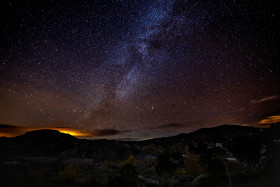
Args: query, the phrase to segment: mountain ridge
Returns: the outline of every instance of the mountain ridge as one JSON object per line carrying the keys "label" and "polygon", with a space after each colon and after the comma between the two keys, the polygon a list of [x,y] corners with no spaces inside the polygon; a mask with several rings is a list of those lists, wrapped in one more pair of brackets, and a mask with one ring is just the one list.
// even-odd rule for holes
{"label": "mountain ridge", "polygon": [[157,155],[165,151],[176,150],[183,153],[185,147],[193,142],[211,142],[209,143],[226,142],[230,138],[241,135],[259,133],[263,130],[259,128],[230,125],[222,125],[216,127],[199,129],[193,132],[179,134],[174,136],[158,138],[140,141],[123,141],[102,139],[96,140],[79,139],[69,134],[62,133],[55,130],[46,130],[48,129],[41,130],[29,131],[22,135],[16,137],[0,139],[0,147],[3,151],[0,155],[6,157],[10,155],[35,156],[46,156],[55,155],[57,157],[68,154],[68,157],[79,157],[83,154],[83,157],[91,157],[97,159],[106,159],[111,160],[118,159],[122,159],[130,155]]}

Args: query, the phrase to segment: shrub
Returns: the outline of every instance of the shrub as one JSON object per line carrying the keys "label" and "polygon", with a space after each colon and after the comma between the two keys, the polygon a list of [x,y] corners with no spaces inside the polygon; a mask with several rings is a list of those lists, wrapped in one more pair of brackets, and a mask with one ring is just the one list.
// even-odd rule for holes
{"label": "shrub", "polygon": [[67,166],[62,170],[59,171],[58,174],[60,181],[63,182],[70,183],[75,181],[76,179],[76,172],[74,168],[70,165]]}
{"label": "shrub", "polygon": [[137,183],[138,176],[139,170],[138,172],[137,162],[134,156],[130,155],[127,160],[123,161],[121,165],[120,174],[121,179],[126,185],[131,186]]}
{"label": "shrub", "polygon": [[199,162],[198,158],[196,158],[193,154],[189,154],[187,158],[185,160],[185,174],[191,175],[193,176],[197,176],[205,171],[204,170],[204,169]]}
{"label": "shrub", "polygon": [[165,181],[165,186],[168,186],[168,177],[173,175],[176,171],[176,164],[174,163],[170,153],[166,152],[159,156],[157,160],[157,164],[155,168],[156,173],[160,176],[164,177]]}

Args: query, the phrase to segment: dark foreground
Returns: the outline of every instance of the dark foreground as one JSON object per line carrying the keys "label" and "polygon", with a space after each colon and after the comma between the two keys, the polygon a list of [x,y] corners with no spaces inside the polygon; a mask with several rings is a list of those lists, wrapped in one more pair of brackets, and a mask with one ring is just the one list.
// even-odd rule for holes
{"label": "dark foreground", "polygon": [[129,142],[106,140],[83,140],[51,130],[42,130],[30,132],[14,138],[0,138],[0,186],[96,186],[113,187],[154,186],[240,186],[279,186],[278,182],[280,177],[280,128],[276,124],[266,129],[228,125],[207,129],[201,129],[195,132],[187,134],[182,134],[172,137],[155,139],[139,142]]}

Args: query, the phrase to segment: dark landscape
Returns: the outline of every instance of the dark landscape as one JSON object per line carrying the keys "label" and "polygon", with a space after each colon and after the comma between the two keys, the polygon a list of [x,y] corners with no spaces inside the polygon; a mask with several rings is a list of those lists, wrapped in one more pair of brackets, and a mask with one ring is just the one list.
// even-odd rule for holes
{"label": "dark landscape", "polygon": [[278,186],[280,171],[280,124],[275,124],[268,128],[259,128],[231,125],[224,125],[212,128],[201,129],[188,134],[180,134],[176,136],[140,141],[91,140],[81,139],[53,130],[42,130],[32,131],[13,138],[0,137],[0,170],[1,186],[109,186],[155,186],[238,186]]}

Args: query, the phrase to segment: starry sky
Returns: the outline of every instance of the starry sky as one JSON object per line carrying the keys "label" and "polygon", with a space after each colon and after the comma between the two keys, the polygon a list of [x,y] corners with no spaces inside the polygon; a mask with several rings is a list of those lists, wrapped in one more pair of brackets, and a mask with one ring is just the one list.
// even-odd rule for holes
{"label": "starry sky", "polygon": [[0,124],[11,125],[22,127],[53,127],[70,128],[94,132],[98,131],[105,138],[141,139],[173,135],[184,132],[188,132],[201,128],[228,124],[260,126],[280,121],[280,99],[279,24],[280,2],[256,0],[252,1],[234,0],[230,1],[176,0],[153,1],[149,0],[108,0],[104,1],[74,0],[65,1],[59,0],[10,0],[1,2],[0,41]]}

